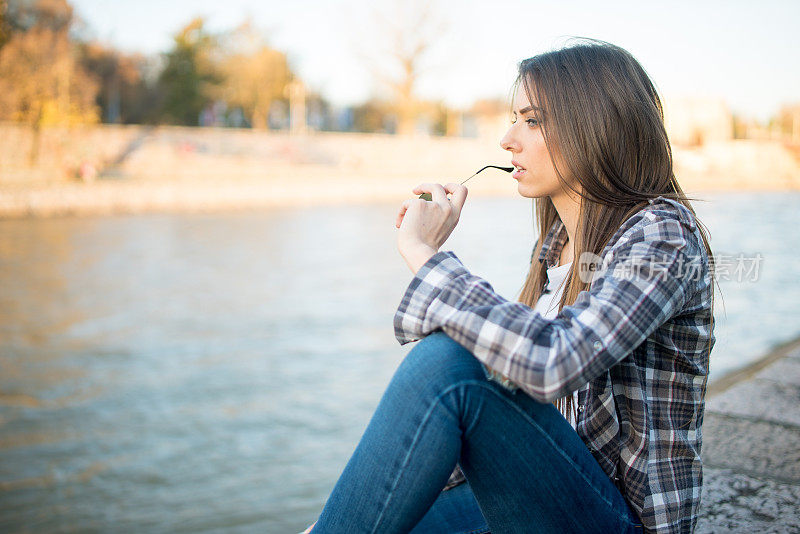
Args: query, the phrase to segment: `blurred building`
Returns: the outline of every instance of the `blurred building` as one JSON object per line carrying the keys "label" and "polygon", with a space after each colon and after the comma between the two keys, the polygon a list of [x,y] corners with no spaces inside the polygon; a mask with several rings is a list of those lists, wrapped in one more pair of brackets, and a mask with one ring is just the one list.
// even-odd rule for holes
{"label": "blurred building", "polygon": [[507,130],[510,124],[510,104],[505,100],[499,99],[483,99],[476,101],[470,109],[466,111],[452,112],[448,118],[447,134],[456,136],[472,138],[500,140]]}
{"label": "blurred building", "polygon": [[715,98],[693,97],[677,97],[664,100],[665,124],[671,143],[678,146],[701,146],[711,143],[731,140],[734,136],[734,119],[730,110],[723,100]]}

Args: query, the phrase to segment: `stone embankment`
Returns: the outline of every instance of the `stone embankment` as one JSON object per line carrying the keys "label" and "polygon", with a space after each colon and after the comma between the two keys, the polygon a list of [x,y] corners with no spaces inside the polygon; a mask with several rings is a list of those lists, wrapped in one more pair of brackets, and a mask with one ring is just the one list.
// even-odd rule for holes
{"label": "stone embankment", "polygon": [[704,442],[702,452],[704,464],[704,483],[700,519],[696,530],[698,534],[721,533],[800,533],[800,339],[779,347],[755,364],[742,371],[724,377],[709,389],[704,426]]}
{"label": "stone embankment", "polygon": [[[419,183],[461,181],[486,164],[509,164],[509,154],[501,149],[497,138],[402,137],[382,134],[314,133],[303,136],[235,129],[123,126],[103,125],[70,129],[45,130],[37,137],[20,126],[0,123],[0,217],[12,217],[157,211],[188,211],[401,200],[410,196],[410,190]],[[689,193],[725,190],[800,190],[800,158],[796,152],[776,141],[729,141],[696,148],[674,147],[675,169],[682,187]],[[469,182],[470,195],[516,195],[516,185],[507,173],[491,170]],[[31,166],[31,147],[39,146],[37,164]]]}

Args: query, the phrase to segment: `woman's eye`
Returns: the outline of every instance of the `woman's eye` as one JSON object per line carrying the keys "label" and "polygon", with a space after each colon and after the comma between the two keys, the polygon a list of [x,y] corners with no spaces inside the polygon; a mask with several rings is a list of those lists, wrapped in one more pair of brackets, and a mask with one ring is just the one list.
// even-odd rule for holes
{"label": "woman's eye", "polygon": [[527,119],[526,122],[529,126],[534,127],[538,126],[539,125],[539,121],[536,119]]}

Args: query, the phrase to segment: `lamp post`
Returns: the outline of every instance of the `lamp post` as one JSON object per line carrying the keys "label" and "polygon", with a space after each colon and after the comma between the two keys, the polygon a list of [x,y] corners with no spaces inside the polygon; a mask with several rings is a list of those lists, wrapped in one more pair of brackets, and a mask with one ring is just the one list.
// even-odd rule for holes
{"label": "lamp post", "polygon": [[293,134],[302,134],[306,133],[306,90],[302,81],[294,80],[288,84],[287,89],[289,100],[289,106],[290,132]]}

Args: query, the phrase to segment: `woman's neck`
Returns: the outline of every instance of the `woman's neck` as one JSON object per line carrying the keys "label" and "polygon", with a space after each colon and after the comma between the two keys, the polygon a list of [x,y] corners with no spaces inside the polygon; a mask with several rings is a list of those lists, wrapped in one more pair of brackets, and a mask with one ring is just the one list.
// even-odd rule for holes
{"label": "woman's neck", "polygon": [[571,243],[571,239],[564,243],[564,246],[559,257],[558,266],[562,266],[572,261],[573,261],[573,253]]}
{"label": "woman's neck", "polygon": [[550,197],[557,212],[567,231],[568,239],[560,256],[559,265],[562,265],[570,261],[573,261],[574,249],[573,245],[576,241],[576,235],[578,230],[580,211],[580,203],[581,197],[569,190],[563,194]]}

